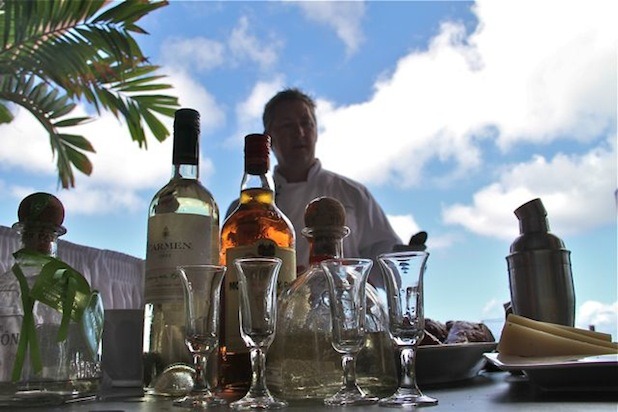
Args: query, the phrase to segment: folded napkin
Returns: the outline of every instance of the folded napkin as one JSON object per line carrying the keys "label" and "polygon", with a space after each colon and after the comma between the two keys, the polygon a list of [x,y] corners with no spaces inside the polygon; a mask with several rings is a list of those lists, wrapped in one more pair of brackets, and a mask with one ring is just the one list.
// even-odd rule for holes
{"label": "folded napkin", "polygon": [[502,355],[512,355],[526,357],[536,357],[559,356],[618,354],[618,343],[612,342],[609,334],[538,321],[509,313],[501,335],[497,351]]}

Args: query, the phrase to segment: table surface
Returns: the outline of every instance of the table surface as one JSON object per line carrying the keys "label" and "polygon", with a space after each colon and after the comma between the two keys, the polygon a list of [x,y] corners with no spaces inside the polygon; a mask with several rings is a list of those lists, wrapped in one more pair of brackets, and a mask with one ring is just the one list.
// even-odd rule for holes
{"label": "table surface", "polygon": [[[423,392],[439,399],[439,405],[421,409],[426,412],[441,411],[532,411],[580,411],[584,410],[617,412],[618,404],[618,392],[549,392],[540,390],[521,377],[514,376],[505,372],[484,372],[474,378],[457,384],[422,388]],[[177,407],[172,404],[172,399],[151,396],[121,397],[120,392],[112,392],[104,399],[77,402],[56,407],[19,408],[20,411],[97,412],[157,412],[162,411],[177,412],[190,409]],[[333,407],[326,407],[317,402],[312,404],[293,404],[284,410],[299,412],[306,412],[320,410],[333,410]],[[390,409],[373,405],[351,407],[354,412],[384,411]],[[229,410],[228,406],[211,409],[219,411]]]}

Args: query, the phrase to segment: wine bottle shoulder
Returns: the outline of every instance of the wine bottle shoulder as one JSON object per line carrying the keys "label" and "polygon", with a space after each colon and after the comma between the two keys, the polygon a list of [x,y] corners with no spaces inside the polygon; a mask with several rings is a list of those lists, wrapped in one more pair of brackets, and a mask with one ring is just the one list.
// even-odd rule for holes
{"label": "wine bottle shoulder", "polygon": [[210,216],[214,219],[219,220],[219,211],[218,206],[211,192],[202,185],[198,180],[192,179],[172,179],[155,194],[152,199],[149,208],[149,217],[160,214],[166,213],[189,214],[197,214]]}

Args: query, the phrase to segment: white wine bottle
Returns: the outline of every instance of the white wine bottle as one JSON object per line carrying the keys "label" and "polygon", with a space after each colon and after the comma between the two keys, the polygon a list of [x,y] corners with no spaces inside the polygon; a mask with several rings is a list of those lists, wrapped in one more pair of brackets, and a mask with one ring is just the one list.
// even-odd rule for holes
{"label": "white wine bottle", "polygon": [[[174,381],[174,372],[168,370],[165,378],[160,376],[171,364],[180,373],[187,373],[187,366],[181,368],[178,364],[192,365],[190,353],[184,342],[185,317],[182,284],[174,274],[177,265],[200,264],[217,264],[219,259],[219,210],[213,196],[199,181],[199,148],[200,116],[196,110],[183,108],[176,112],[174,121],[173,166],[171,180],[155,194],[149,206],[145,280],[144,335],[144,384],[147,392],[162,395],[175,396],[179,395],[178,383]],[[216,387],[216,362],[210,360],[208,375],[212,385]]]}

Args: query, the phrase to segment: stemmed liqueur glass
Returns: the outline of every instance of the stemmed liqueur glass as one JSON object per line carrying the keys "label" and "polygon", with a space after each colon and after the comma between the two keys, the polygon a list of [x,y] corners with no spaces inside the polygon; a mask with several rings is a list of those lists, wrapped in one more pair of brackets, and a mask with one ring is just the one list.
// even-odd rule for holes
{"label": "stemmed liqueur glass", "polygon": [[343,384],[341,389],[334,395],[323,400],[325,404],[331,406],[338,406],[371,404],[377,402],[378,398],[367,395],[356,383],[356,356],[365,343],[366,282],[373,263],[370,259],[330,259],[320,262],[327,276],[329,288],[329,305],[331,310],[332,330],[332,346],[342,356]]}
{"label": "stemmed liqueur glass", "polygon": [[277,312],[277,279],[282,262],[280,258],[251,257],[233,260],[238,271],[240,320],[240,330],[241,336],[245,343],[250,349],[250,356],[252,371],[252,379],[248,393],[241,399],[230,404],[231,407],[237,410],[262,409],[273,409],[287,407],[287,402],[275,399],[267,388],[265,375],[266,353],[275,336]]}
{"label": "stemmed liqueur glass", "polygon": [[212,391],[206,375],[208,357],[217,346],[219,326],[220,290],[226,267],[214,265],[187,265],[178,267],[176,271],[183,284],[186,320],[185,342],[193,356],[195,371],[194,385],[191,391],[184,397],[174,400],[173,405],[197,409],[223,405],[227,403],[224,399],[217,397]]}
{"label": "stemmed liqueur glass", "polygon": [[423,307],[423,278],[429,253],[422,251],[408,251],[404,252],[381,254],[378,259],[383,271],[386,285],[389,320],[389,330],[391,338],[398,348],[401,368],[398,390],[391,396],[380,400],[379,405],[389,407],[429,406],[438,404],[438,400],[423,394],[418,387],[416,378],[415,367],[417,348],[424,335],[425,321]]}

